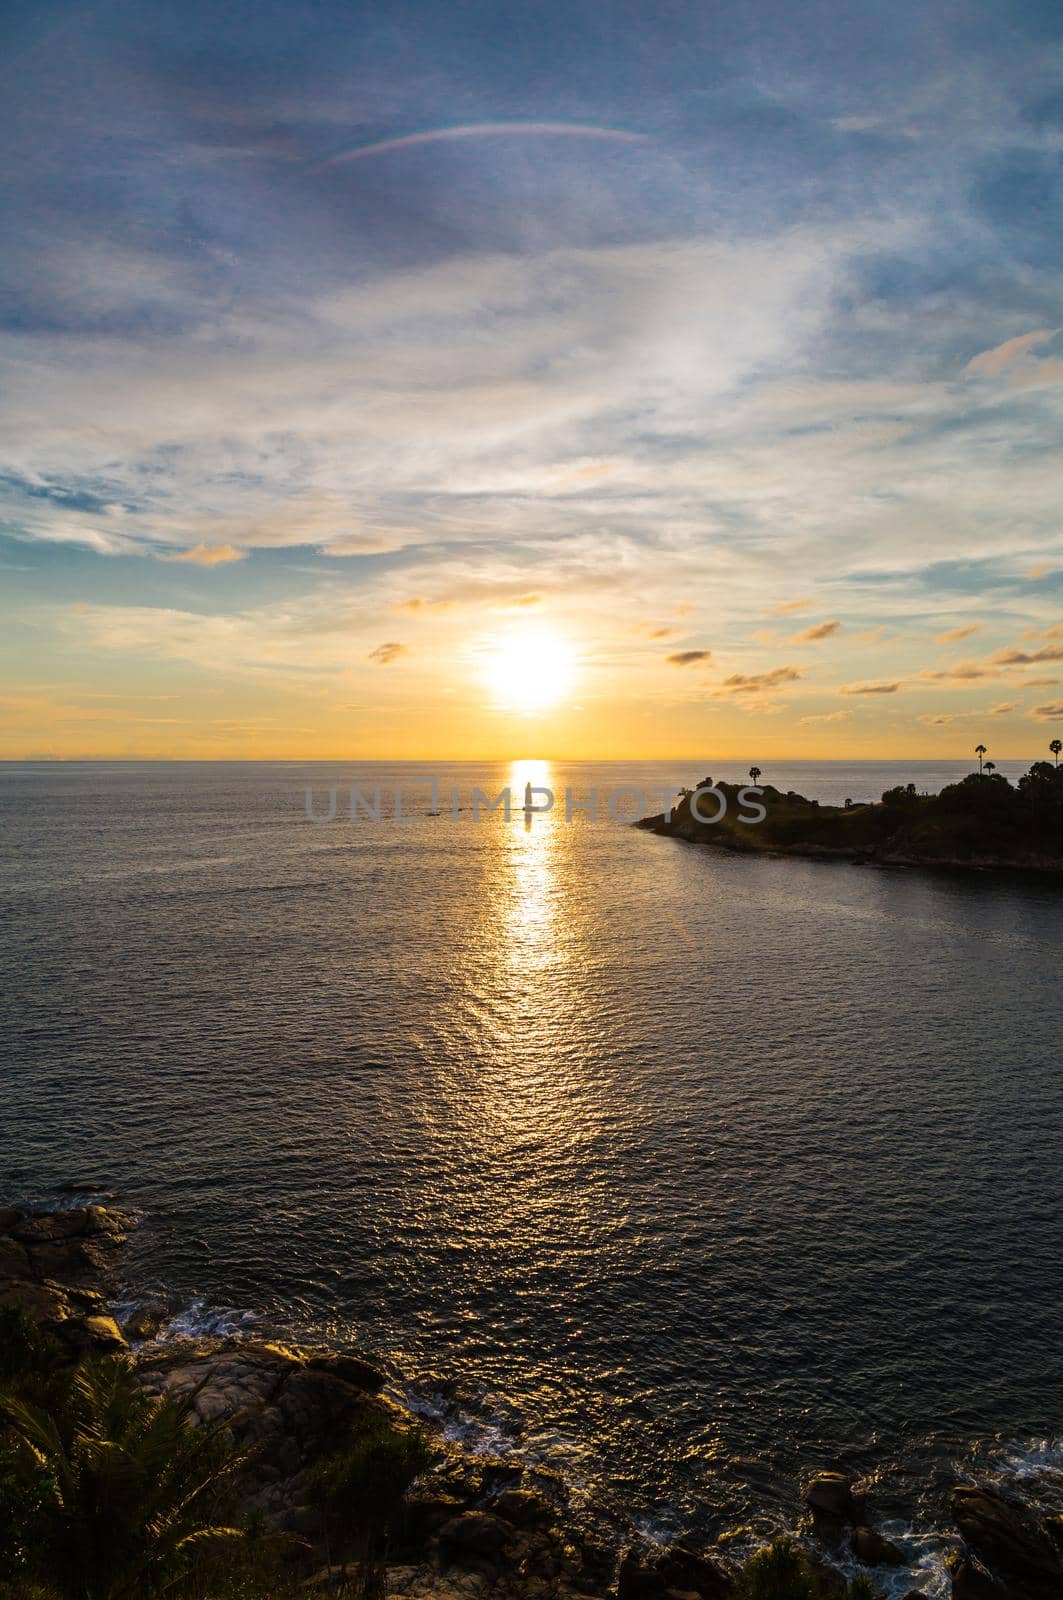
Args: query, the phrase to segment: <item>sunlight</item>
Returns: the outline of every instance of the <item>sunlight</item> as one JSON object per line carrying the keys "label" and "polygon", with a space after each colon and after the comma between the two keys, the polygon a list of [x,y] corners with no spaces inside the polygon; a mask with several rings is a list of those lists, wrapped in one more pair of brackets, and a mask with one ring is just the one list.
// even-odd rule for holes
{"label": "sunlight", "polygon": [[549,629],[521,630],[493,641],[486,652],[484,664],[485,677],[498,705],[527,713],[541,711],[557,704],[571,690],[574,674],[574,653],[569,641]]}

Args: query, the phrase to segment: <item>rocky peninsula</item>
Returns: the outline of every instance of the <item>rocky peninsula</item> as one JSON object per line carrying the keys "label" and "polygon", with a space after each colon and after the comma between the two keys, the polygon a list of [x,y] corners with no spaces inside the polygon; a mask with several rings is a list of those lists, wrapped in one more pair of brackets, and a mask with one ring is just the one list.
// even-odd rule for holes
{"label": "rocky peninsula", "polygon": [[[559,1476],[534,1465],[459,1449],[388,1395],[385,1371],[361,1355],[246,1338],[157,1338],[167,1308],[149,1306],[118,1316],[122,1250],[133,1217],[107,1205],[74,1203],[52,1212],[0,1207],[0,1319],[32,1327],[71,1367],[99,1354],[129,1368],[147,1396],[181,1398],[195,1430],[219,1429],[235,1449],[238,1514],[258,1538],[283,1542],[285,1585],[253,1589],[254,1600],[305,1592],[370,1593],[348,1588],[345,1564],[335,1564],[319,1494],[320,1466],[369,1429],[416,1442],[420,1470],[403,1491],[403,1516],[389,1539],[377,1594],[431,1600],[834,1600],[898,1593],[907,1556],[876,1527],[873,1500],[840,1472],[818,1471],[803,1487],[806,1516],[797,1544],[784,1540],[753,1556],[738,1540],[707,1549],[650,1543],[614,1512],[576,1502]],[[957,1482],[947,1503],[956,1528],[947,1561],[952,1600],[1050,1600],[1063,1594],[1063,1516],[1047,1515],[989,1483]],[[0,1580],[0,1595],[21,1600],[68,1592]],[[0,1395],[0,1444],[12,1450],[18,1442],[18,1406],[6,1413]],[[13,1395],[8,1361],[3,1389]],[[906,1600],[931,1591],[915,1586]],[[237,1593],[205,1588],[195,1594]]]}
{"label": "rocky peninsula", "polygon": [[848,800],[844,806],[825,805],[792,791],[703,780],[693,790],[685,791],[675,810],[642,819],[637,826],[656,833],[738,853],[780,855],[900,866],[1016,870],[1063,876],[1063,769],[1046,763],[1035,763],[1015,786],[1000,774],[976,773],[934,795],[918,793],[914,783],[889,789],[878,801]]}

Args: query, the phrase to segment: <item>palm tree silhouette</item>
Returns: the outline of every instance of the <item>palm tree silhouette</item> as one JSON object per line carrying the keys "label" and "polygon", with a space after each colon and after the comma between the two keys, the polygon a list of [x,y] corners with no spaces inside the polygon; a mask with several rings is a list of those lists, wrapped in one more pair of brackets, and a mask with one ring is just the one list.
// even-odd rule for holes
{"label": "palm tree silhouette", "polygon": [[996,768],[996,764],[991,760],[985,761],[985,771],[991,774]]}
{"label": "palm tree silhouette", "polygon": [[1050,742],[1049,748],[1055,759],[1055,764],[1058,769],[1060,752],[1063,752],[1063,742],[1058,737]]}
{"label": "palm tree silhouette", "polygon": [[987,752],[987,747],[981,743],[975,748],[975,752],[978,756],[979,760],[979,772],[981,773],[983,769],[983,759]]}
{"label": "palm tree silhouette", "polygon": [[749,770],[749,775],[754,785],[758,784],[761,773],[761,769],[754,765]]}

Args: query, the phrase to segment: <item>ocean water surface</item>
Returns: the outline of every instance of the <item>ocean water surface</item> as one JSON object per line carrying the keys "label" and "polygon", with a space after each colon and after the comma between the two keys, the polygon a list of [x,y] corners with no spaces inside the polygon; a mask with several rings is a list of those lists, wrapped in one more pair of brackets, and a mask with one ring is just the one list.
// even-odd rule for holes
{"label": "ocean water surface", "polygon": [[[973,1460],[1015,1474],[1060,1437],[1060,1385],[1063,892],[1044,880],[731,857],[564,811],[471,819],[470,787],[651,788],[743,774],[748,762],[608,765],[11,764],[0,769],[0,977],[6,1004],[0,1198],[43,1201],[64,1182],[111,1190],[143,1214],[127,1260],[131,1293],[162,1292],[205,1324],[282,1326],[368,1349],[386,1362],[395,1384],[479,1443],[539,1457],[665,1537],[792,1523],[804,1471],[831,1464],[878,1475],[881,1503],[906,1527],[933,1528],[941,1489]],[[934,790],[967,770],[965,764],[763,764],[765,780],[828,800],[873,798],[895,781]],[[308,823],[304,795],[400,783],[410,821]],[[427,773],[461,789],[464,810],[428,818]]]}

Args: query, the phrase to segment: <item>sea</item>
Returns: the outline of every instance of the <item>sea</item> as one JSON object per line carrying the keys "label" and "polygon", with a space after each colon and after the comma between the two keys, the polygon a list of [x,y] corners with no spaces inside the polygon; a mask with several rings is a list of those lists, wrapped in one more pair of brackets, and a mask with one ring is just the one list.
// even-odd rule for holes
{"label": "sea", "polygon": [[[754,1541],[797,1524],[805,1475],[835,1466],[865,1477],[911,1564],[884,1584],[943,1594],[949,1484],[979,1473],[1063,1507],[1063,1385],[1059,1357],[1063,1222],[1063,889],[1050,879],[732,856],[633,829],[630,817],[708,775],[737,781],[751,765],[703,756],[661,763],[8,763],[0,768],[0,978],[5,1063],[0,1081],[0,1199],[41,1206],[104,1194],[137,1212],[121,1290],[130,1303],[162,1297],[170,1311],[162,1338],[189,1331],[270,1332],[364,1351],[385,1365],[392,1391],[476,1449],[514,1455],[562,1474],[574,1496],[612,1507],[657,1539]],[[764,781],[832,803],[873,798],[898,782],[932,793],[970,770],[967,762],[760,762]],[[486,808],[508,786],[513,806]],[[1014,780],[1028,763],[998,764]]]}

